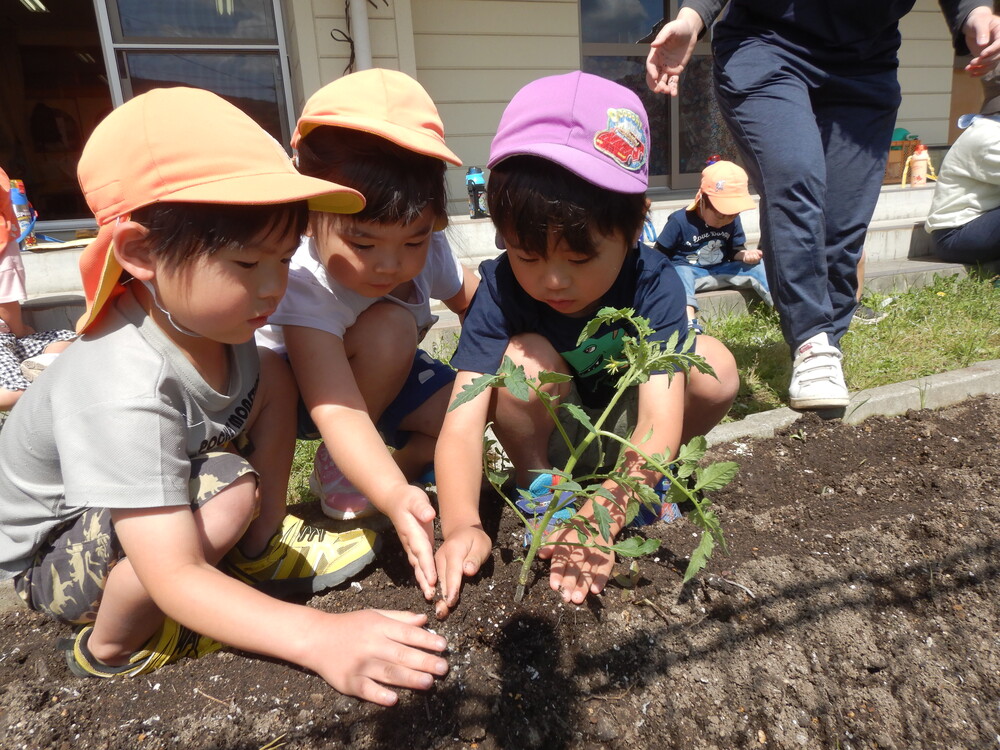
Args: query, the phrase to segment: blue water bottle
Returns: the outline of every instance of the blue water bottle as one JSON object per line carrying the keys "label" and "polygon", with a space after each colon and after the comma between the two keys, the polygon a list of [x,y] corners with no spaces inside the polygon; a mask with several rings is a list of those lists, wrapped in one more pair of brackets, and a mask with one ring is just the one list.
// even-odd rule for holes
{"label": "blue water bottle", "polygon": [[22,250],[28,248],[34,247],[37,243],[33,229],[37,219],[37,215],[27,198],[23,182],[18,179],[11,179],[10,199],[20,227],[21,232],[17,240]]}
{"label": "blue water bottle", "polygon": [[469,217],[475,219],[488,217],[486,199],[485,178],[481,168],[475,167],[471,167],[467,170],[466,179],[468,193]]}

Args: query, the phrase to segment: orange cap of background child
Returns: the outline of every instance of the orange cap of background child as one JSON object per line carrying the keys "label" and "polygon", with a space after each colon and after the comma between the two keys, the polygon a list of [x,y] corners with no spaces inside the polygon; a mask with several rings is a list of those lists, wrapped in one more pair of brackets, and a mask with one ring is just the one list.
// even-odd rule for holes
{"label": "orange cap of background child", "polygon": [[179,87],[148,91],[117,108],[98,125],[84,147],[77,170],[82,191],[100,226],[98,238],[81,253],[80,268],[88,308],[77,324],[77,331],[83,333],[95,322],[109,300],[121,290],[120,279],[122,272],[110,244],[115,221],[136,209],[160,202],[183,202],[240,205],[274,205],[308,199],[310,209],[338,213],[356,213],[364,207],[364,199],[356,190],[298,173],[282,147],[244,112],[215,94],[199,89]]}
{"label": "orange cap of background child", "polygon": [[4,170],[0,167],[0,250],[11,239],[17,239],[20,234],[20,226],[12,204],[10,179]]}
{"label": "orange cap of background child", "polygon": [[747,172],[732,162],[720,160],[711,164],[703,170],[700,188],[692,203],[686,209],[693,212],[702,196],[707,196],[716,210],[724,214],[731,215],[755,208],[756,204],[749,193]]}
{"label": "orange cap of background child", "polygon": [[299,142],[318,126],[341,127],[370,133],[382,137],[403,148],[460,166],[462,162],[445,144],[443,123],[431,98],[418,82],[402,72],[384,69],[369,69],[344,76],[328,84],[315,93],[306,103],[291,140],[292,149],[297,149]]}

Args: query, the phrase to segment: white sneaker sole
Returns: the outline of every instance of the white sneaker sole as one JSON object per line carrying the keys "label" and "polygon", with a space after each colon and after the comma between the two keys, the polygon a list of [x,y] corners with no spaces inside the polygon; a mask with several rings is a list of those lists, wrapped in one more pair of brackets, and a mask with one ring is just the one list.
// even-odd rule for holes
{"label": "white sneaker sole", "polygon": [[813,410],[846,407],[849,402],[849,395],[842,397],[810,398],[789,398],[789,407],[796,410]]}

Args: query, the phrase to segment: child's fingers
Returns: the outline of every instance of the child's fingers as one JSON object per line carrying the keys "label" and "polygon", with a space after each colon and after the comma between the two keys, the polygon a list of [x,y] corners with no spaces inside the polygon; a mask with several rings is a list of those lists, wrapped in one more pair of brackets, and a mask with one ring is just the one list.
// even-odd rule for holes
{"label": "child's fingers", "polygon": [[369,678],[363,678],[358,679],[358,684],[356,688],[353,692],[358,697],[369,702],[386,707],[394,706],[398,700],[398,694]]}
{"label": "child's fingers", "polygon": [[381,610],[373,610],[383,616],[412,626],[419,627],[427,623],[427,619],[426,615],[409,611],[393,610]]}

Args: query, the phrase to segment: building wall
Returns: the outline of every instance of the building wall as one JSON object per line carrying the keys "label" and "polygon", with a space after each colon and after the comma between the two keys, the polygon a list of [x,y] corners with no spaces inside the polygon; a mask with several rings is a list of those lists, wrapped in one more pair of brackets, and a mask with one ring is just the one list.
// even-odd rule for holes
{"label": "building wall", "polygon": [[[450,146],[468,166],[483,166],[487,160],[489,145],[505,104],[522,85],[536,77],[578,69],[581,60],[579,4],[574,0],[374,0],[367,4],[373,65],[406,71],[420,81],[439,107]],[[948,143],[952,84],[953,53],[948,30],[936,0],[917,0],[913,10],[901,22],[900,78],[903,94],[897,125],[919,135],[926,144],[937,145]],[[330,34],[348,30],[343,0],[285,0],[291,48],[296,108],[319,87],[343,74],[350,57],[350,44]],[[465,203],[464,168],[451,167],[447,170],[451,213],[462,214]]]}

